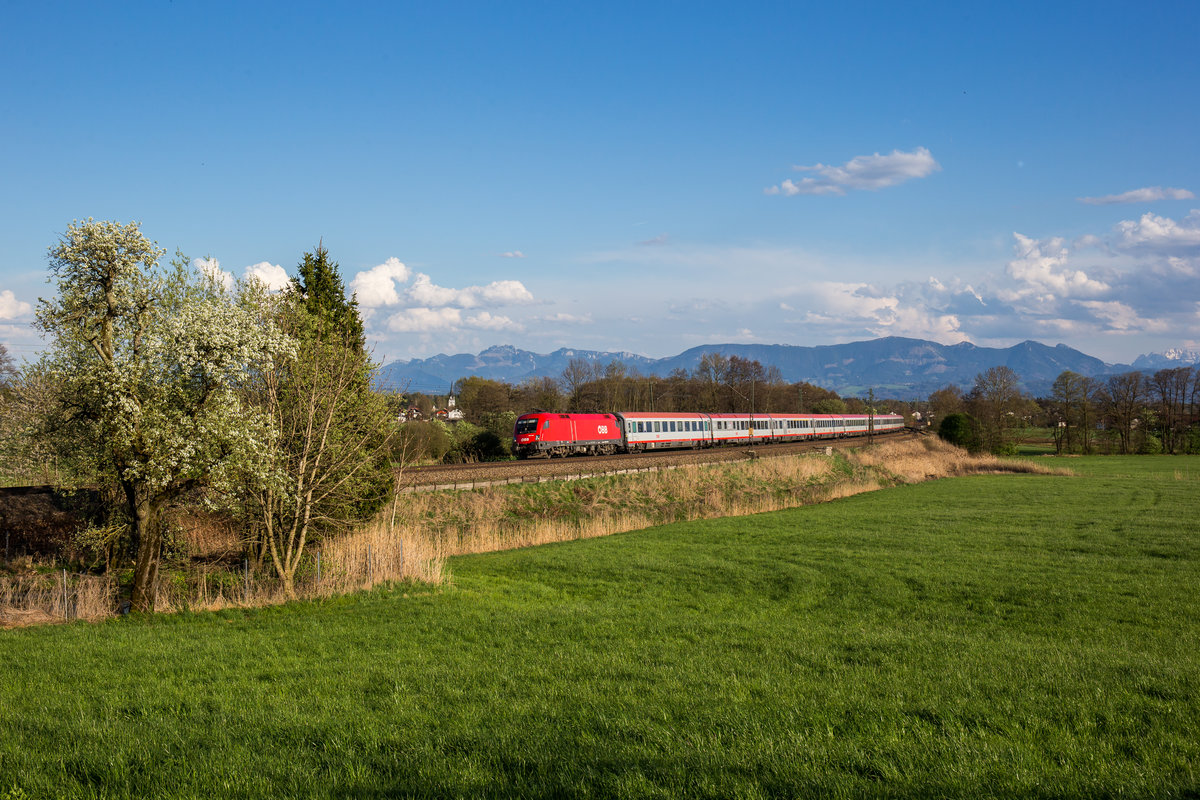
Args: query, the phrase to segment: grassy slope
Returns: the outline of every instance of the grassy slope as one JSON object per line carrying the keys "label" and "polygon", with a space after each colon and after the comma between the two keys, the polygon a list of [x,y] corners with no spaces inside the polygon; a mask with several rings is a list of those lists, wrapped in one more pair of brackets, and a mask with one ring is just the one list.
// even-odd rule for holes
{"label": "grassy slope", "polygon": [[957,479],[862,495],[825,505],[761,516],[675,525],[634,534],[453,561],[453,586],[439,591],[403,590],[247,612],[165,617],[0,633],[0,791],[120,796],[400,794],[789,796],[807,794],[1070,796],[1116,794],[1163,797],[1200,790],[1200,533],[1195,520],[1200,458],[1070,459],[1086,477],[1004,476]]}

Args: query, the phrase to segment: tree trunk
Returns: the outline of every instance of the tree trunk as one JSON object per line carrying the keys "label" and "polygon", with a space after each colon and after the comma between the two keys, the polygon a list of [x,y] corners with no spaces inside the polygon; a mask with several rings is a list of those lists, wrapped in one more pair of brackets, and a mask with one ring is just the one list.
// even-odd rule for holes
{"label": "tree trunk", "polygon": [[162,549],[162,541],[161,530],[158,524],[158,507],[151,498],[134,499],[135,490],[127,487],[126,494],[130,497],[131,515],[133,522],[133,537],[136,544],[135,567],[131,602],[135,611],[153,611],[155,606],[157,578]]}

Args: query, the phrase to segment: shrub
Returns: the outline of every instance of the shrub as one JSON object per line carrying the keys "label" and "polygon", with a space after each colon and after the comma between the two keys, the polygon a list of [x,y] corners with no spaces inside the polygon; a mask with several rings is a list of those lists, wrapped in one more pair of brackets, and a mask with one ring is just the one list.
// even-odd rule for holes
{"label": "shrub", "polygon": [[982,445],[977,421],[967,413],[956,412],[948,415],[942,419],[938,431],[938,436],[949,443],[967,450],[972,453],[980,451]]}

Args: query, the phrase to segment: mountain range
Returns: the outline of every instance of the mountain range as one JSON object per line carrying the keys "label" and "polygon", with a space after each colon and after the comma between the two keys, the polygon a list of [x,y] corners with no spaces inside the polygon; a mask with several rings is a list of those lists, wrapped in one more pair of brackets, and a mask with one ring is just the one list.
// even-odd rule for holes
{"label": "mountain range", "polygon": [[860,396],[873,389],[878,396],[906,397],[923,396],[952,383],[969,390],[978,374],[994,366],[1009,366],[1020,377],[1025,391],[1038,395],[1048,394],[1054,379],[1066,369],[1091,377],[1102,377],[1136,369],[1146,371],[1200,363],[1200,352],[1181,349],[1139,356],[1132,365],[1109,364],[1065,345],[1050,346],[1031,340],[1006,348],[981,347],[968,343],[950,345],[910,338],[890,337],[835,345],[810,346],[751,344],[718,344],[695,347],[674,356],[654,359],[628,352],[606,352],[563,348],[544,355],[506,345],[490,347],[477,354],[437,355],[429,358],[393,362],[382,367],[376,382],[380,387],[437,394],[448,393],[456,380],[472,375],[516,384],[534,377],[560,377],[570,361],[577,359],[604,365],[616,360],[641,374],[664,376],[677,369],[692,372],[707,352],[759,361],[765,367],[776,366],[785,382],[805,381],[835,391],[844,396]]}

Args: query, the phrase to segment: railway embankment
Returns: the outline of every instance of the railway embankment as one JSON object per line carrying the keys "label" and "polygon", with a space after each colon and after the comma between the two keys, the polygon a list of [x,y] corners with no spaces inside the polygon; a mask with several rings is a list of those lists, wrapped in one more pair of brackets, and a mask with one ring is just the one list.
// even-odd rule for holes
{"label": "railway embankment", "polygon": [[721,461],[620,462],[620,466],[602,474],[524,478],[514,485],[497,483],[467,490],[414,492],[395,505],[396,527],[417,536],[443,557],[600,536],[674,522],[746,515],[797,507],[897,485],[960,475],[1008,472],[1049,473],[1055,470],[1026,460],[973,456],[934,437],[906,436],[886,439],[869,446],[860,440],[840,447],[823,447],[787,452],[766,447],[752,456],[746,452],[726,453]]}

